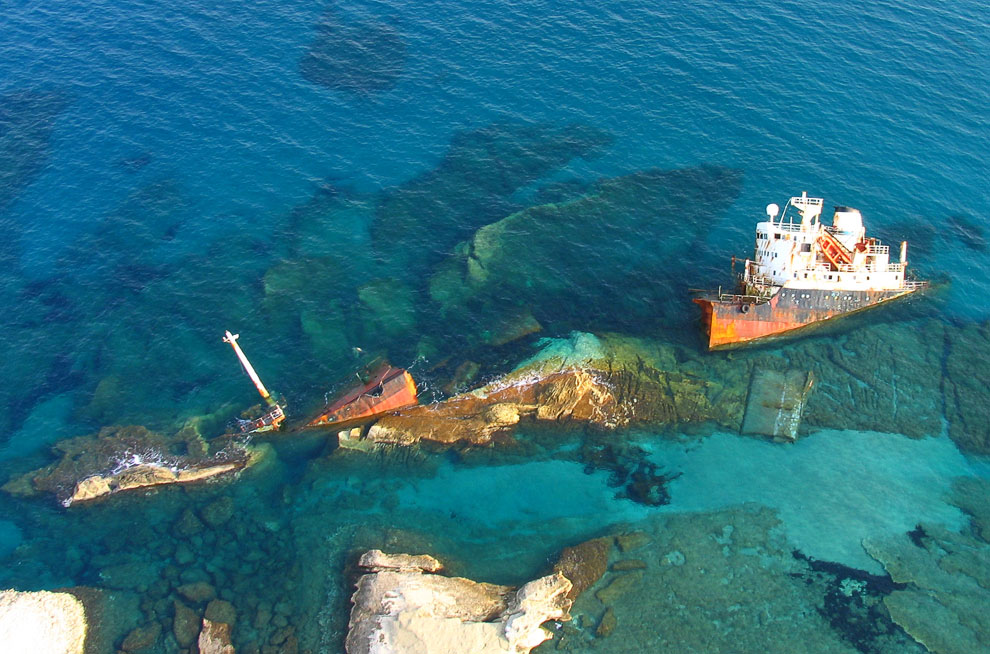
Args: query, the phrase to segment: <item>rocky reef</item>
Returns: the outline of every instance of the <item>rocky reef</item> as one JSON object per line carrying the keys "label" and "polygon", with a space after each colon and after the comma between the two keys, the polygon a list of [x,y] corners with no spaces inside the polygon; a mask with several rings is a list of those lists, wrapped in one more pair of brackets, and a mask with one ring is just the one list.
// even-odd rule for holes
{"label": "rocky reef", "polygon": [[[430,295],[448,315],[458,312],[469,302],[486,304],[489,310],[516,305],[530,307],[537,321],[578,324],[597,330],[633,324],[649,315],[652,321],[663,320],[667,313],[679,323],[684,321],[683,309],[670,306],[669,298],[684,296],[682,269],[701,264],[701,239],[710,227],[712,216],[723,215],[741,190],[742,176],[738,170],[711,165],[673,170],[651,170],[596,182],[585,195],[562,203],[530,207],[479,228],[469,240],[465,240],[430,279]],[[600,306],[602,311],[588,312]]]}
{"label": "rocky reef", "polygon": [[347,654],[423,654],[449,652],[471,652],[475,654],[510,652],[525,654],[553,636],[540,625],[549,620],[568,620],[572,583],[559,572],[533,580],[518,589],[435,574],[441,567],[440,562],[430,556],[386,555],[376,549],[362,556],[359,565],[372,571],[359,578],[354,596],[346,645]]}
{"label": "rocky reef", "polygon": [[602,576],[574,601],[572,622],[565,624],[555,640],[556,652],[628,652],[630,643],[643,650],[695,653],[718,651],[754,651],[846,654],[892,652],[920,654],[922,650],[896,626],[866,608],[881,604],[891,585],[865,583],[861,572],[836,565],[818,566],[794,553],[779,531],[779,520],[771,510],[753,504],[713,512],[663,515],[637,525],[638,530],[619,533],[605,541]]}
{"label": "rocky reef", "polygon": [[587,125],[578,124],[559,126],[551,124],[500,122],[473,130],[457,132],[438,166],[385,193],[379,205],[371,231],[374,247],[384,261],[414,278],[427,274],[432,265],[448,255],[455,244],[471,236],[476,230],[505,217],[522,207],[511,198],[517,189],[542,178],[577,157],[591,158],[612,142],[611,136],[603,130]]}
{"label": "rocky reef", "polygon": [[884,603],[893,621],[934,654],[959,654],[990,650],[990,620],[985,607],[990,606],[990,543],[988,539],[986,499],[990,484],[986,479],[958,479],[954,488],[953,501],[972,514],[969,532],[955,533],[939,525],[920,524],[907,534],[885,539],[866,539],[863,544],[868,553],[883,565],[899,588],[885,598]]}
{"label": "rocky reef", "polygon": [[946,329],[945,338],[946,351],[943,390],[946,417],[949,422],[949,436],[965,451],[980,454],[990,454],[990,403],[976,398],[985,398],[990,384],[990,323],[966,325],[960,329]]}
{"label": "rocky reef", "polygon": [[53,449],[59,460],[45,467],[8,481],[2,490],[19,495],[51,493],[65,506],[129,490],[161,485],[190,483],[237,472],[254,463],[261,451],[231,439],[225,439],[209,444],[192,428],[187,428],[170,437],[150,431],[143,427],[106,427],[96,434],[67,439],[54,444]]}

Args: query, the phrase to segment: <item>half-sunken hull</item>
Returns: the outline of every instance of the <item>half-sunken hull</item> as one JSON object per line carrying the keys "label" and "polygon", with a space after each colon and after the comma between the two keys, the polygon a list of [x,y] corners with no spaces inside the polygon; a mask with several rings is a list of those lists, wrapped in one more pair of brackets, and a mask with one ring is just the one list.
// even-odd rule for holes
{"label": "half-sunken hull", "polygon": [[330,425],[341,426],[359,421],[389,411],[417,404],[417,389],[414,381],[409,372],[403,369],[390,367],[386,364],[375,371],[368,382],[349,390],[308,423],[306,427],[314,427]]}
{"label": "half-sunken hull", "polygon": [[708,349],[722,348],[788,332],[875,306],[883,302],[910,294],[915,289],[877,290],[831,290],[793,289],[784,287],[767,301],[756,303],[750,298],[719,299],[715,297],[701,297],[693,300],[702,307],[702,319],[708,339]]}

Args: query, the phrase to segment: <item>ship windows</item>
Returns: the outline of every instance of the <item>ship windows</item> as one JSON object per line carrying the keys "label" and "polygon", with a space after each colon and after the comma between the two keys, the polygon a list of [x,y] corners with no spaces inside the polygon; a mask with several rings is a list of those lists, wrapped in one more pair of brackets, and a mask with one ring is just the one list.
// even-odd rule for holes
{"label": "ship windows", "polygon": [[809,243],[803,243],[801,247],[801,252],[806,253],[810,252],[811,250],[811,244]]}
{"label": "ship windows", "polygon": [[781,238],[781,234],[779,233],[775,233],[774,236],[774,238],[778,240]]}

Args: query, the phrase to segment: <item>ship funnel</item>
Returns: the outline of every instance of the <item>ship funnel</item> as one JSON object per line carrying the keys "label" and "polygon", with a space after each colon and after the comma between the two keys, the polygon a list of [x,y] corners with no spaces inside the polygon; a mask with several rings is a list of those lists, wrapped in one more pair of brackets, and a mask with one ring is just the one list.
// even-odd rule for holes
{"label": "ship funnel", "polygon": [[907,241],[902,241],[901,245],[900,254],[900,263],[905,264],[907,263]]}
{"label": "ship funnel", "polygon": [[779,207],[776,203],[772,203],[767,205],[766,212],[771,222],[775,219],[779,212]]}

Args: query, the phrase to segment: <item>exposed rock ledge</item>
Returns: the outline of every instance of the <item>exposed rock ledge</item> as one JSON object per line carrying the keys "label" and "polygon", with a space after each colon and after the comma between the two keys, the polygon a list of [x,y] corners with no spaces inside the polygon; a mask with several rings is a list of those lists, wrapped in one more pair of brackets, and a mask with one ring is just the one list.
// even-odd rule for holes
{"label": "exposed rock ledge", "polygon": [[62,502],[65,507],[77,502],[90,500],[117,492],[164,484],[183,483],[198,481],[239,470],[246,466],[251,459],[248,455],[235,460],[216,464],[179,469],[153,464],[136,465],[114,474],[96,475],[83,479],[77,483],[72,494]]}
{"label": "exposed rock ledge", "polygon": [[360,565],[376,570],[359,578],[352,600],[353,604],[346,643],[347,654],[437,654],[453,652],[479,654],[526,653],[553,635],[540,626],[549,619],[569,620],[571,582],[559,572],[531,581],[519,589],[428,573],[438,568],[439,562],[430,556],[388,555],[373,549],[362,557]]}
{"label": "exposed rock ledge", "polygon": [[382,416],[369,428],[366,440],[378,443],[408,445],[423,440],[446,444],[462,443],[481,444],[488,443],[497,435],[511,432],[521,420],[585,423],[611,429],[628,424],[632,413],[618,398],[606,374],[594,369],[569,369],[547,373],[515,374],[498,384],[455,396],[438,404],[415,406]]}
{"label": "exposed rock ledge", "polygon": [[[52,464],[12,479],[2,487],[4,491],[17,495],[27,496],[51,492],[65,506],[106,496],[118,492],[161,485],[194,482],[234,473],[256,463],[268,446],[250,446],[230,438],[215,439],[207,444],[194,429],[186,428],[174,435],[167,436],[136,426],[104,427],[98,434],[70,438],[56,443],[52,449],[59,458]],[[173,454],[177,450],[184,454]]]}
{"label": "exposed rock ledge", "polygon": [[4,651],[13,653],[28,652],[35,654],[82,654],[85,644],[87,625],[83,603],[72,594],[42,591],[34,592],[21,592],[13,590],[0,591],[0,641]]}

